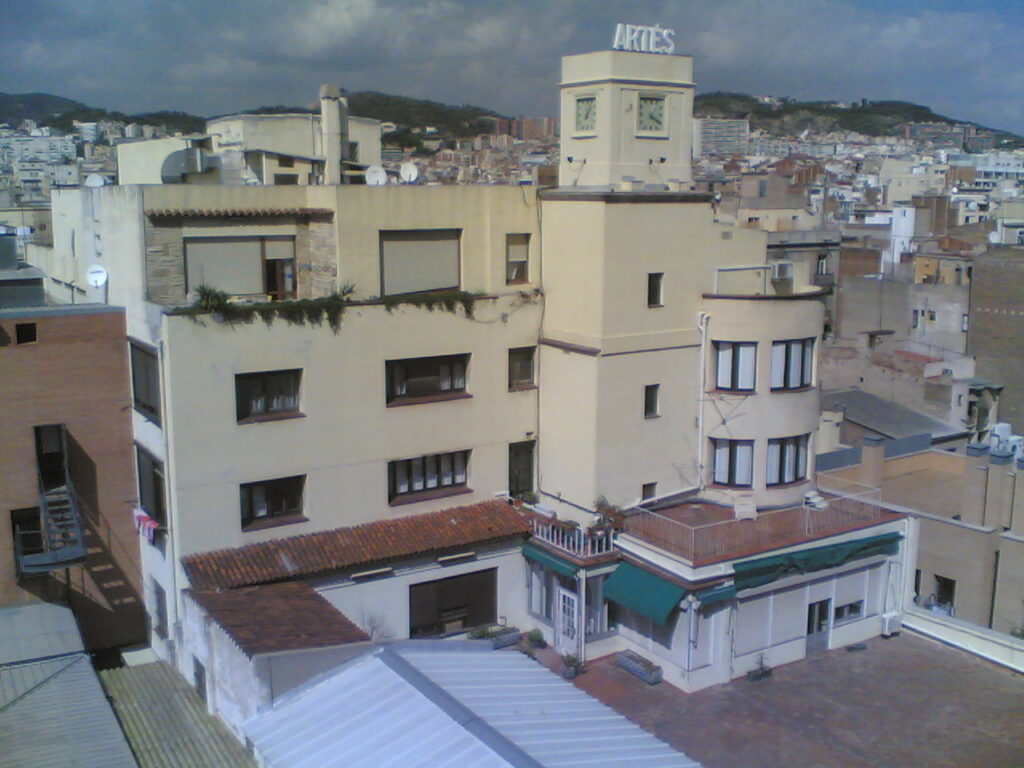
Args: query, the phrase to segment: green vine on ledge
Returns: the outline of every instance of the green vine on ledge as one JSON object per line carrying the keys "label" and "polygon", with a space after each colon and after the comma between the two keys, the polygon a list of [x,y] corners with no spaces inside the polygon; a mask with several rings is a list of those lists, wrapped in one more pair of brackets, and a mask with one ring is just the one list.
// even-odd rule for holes
{"label": "green vine on ledge", "polygon": [[472,319],[474,315],[474,302],[483,294],[460,291],[443,291],[411,295],[381,297],[362,300],[353,300],[354,286],[347,284],[340,291],[321,298],[255,302],[233,302],[230,294],[209,286],[201,285],[196,288],[196,298],[192,305],[174,309],[170,314],[185,315],[195,320],[199,315],[210,314],[227,325],[252,324],[258,317],[269,327],[277,318],[293,325],[321,326],[325,320],[335,335],[339,331],[347,307],[381,305],[391,314],[397,306],[408,305],[433,311],[439,309],[455,314],[458,307],[462,307],[466,317]]}

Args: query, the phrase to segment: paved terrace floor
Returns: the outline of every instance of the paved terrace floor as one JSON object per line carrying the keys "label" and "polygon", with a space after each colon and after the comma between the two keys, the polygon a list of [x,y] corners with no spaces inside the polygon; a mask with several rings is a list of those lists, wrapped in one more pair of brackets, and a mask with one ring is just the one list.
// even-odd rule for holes
{"label": "paved terrace floor", "polygon": [[[866,650],[851,652],[839,648],[775,669],[770,679],[755,683],[742,679],[689,694],[664,683],[650,687],[614,664],[613,655],[589,662],[587,671],[576,680],[576,685],[708,768],[1019,768],[1024,765],[1024,677],[958,650],[904,631],[898,638],[869,640]],[[541,652],[541,661],[556,669],[559,659],[551,649]]]}

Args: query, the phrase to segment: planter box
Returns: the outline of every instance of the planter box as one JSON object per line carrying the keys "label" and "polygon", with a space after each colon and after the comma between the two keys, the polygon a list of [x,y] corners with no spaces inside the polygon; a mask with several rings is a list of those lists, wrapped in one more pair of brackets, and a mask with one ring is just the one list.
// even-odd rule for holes
{"label": "planter box", "polygon": [[638,654],[631,651],[622,651],[617,655],[616,664],[650,685],[656,684],[662,681],[662,668],[648,661]]}
{"label": "planter box", "polygon": [[497,634],[491,637],[492,649],[498,649],[518,644],[520,638],[520,632],[518,628],[514,627],[509,627],[502,630],[501,634]]}

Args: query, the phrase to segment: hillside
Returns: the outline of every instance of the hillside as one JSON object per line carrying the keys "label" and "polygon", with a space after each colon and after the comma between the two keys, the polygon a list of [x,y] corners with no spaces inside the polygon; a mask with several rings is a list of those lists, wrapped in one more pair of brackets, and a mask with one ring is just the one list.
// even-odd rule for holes
{"label": "hillside", "polygon": [[23,120],[27,119],[39,121],[46,121],[56,115],[76,109],[85,109],[86,105],[68,98],[42,93],[10,94],[6,93],[0,93],[0,123],[6,123],[15,128]]}
{"label": "hillside", "polygon": [[[828,102],[800,102],[787,100],[776,106],[760,103],[756,98],[746,94],[717,92],[697,95],[694,101],[694,117],[748,118],[752,129],[760,129],[777,136],[792,136],[807,130],[822,133],[839,130],[852,131],[872,136],[900,135],[906,122],[931,122],[976,124],[934,113],[929,107],[901,101],[871,101],[842,108]],[[1022,140],[1014,134],[988,128],[1010,144],[1017,144]]]}

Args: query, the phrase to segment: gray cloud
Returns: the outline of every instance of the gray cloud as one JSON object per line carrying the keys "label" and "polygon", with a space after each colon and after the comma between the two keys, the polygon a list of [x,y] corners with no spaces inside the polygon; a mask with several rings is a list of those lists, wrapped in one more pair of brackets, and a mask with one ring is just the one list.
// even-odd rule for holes
{"label": "gray cloud", "polygon": [[837,0],[638,0],[627,5],[599,0],[519,0],[515,3],[462,0],[252,0],[237,4],[210,0],[77,0],[38,0],[9,7],[0,35],[5,57],[3,91],[45,91],[120,110],[180,109],[210,115],[265,104],[306,104],[313,100],[320,82],[335,82],[351,90],[371,89],[455,103],[474,103],[511,114],[555,114],[560,55],[609,47],[615,22],[656,23],[676,28],[679,51],[693,55],[699,90],[733,90],[808,98],[892,98],[927,104],[942,113],[1024,133],[1024,58],[1019,45],[1024,19],[1014,4],[980,1],[968,5],[936,0],[925,9],[913,2],[848,2]]}

